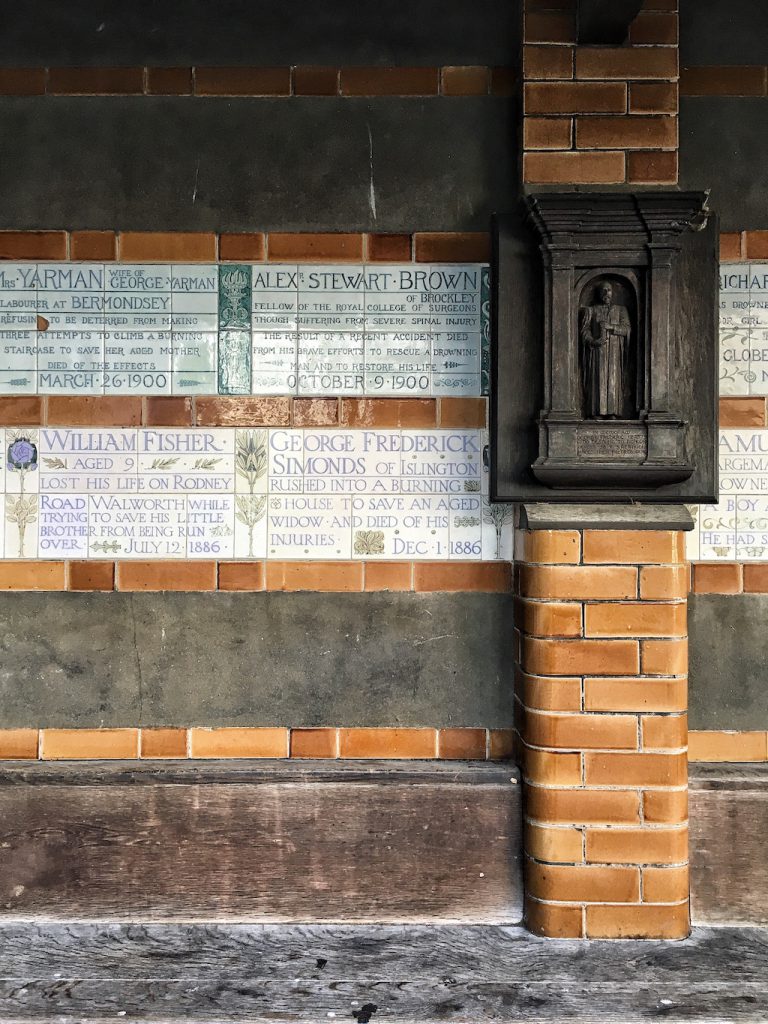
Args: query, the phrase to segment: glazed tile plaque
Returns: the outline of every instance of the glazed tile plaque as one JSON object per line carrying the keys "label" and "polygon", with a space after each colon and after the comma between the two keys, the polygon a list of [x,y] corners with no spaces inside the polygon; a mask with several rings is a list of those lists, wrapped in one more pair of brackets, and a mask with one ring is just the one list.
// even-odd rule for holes
{"label": "glazed tile plaque", "polygon": [[304,265],[272,264],[171,265],[167,264],[3,263],[0,267],[0,391],[4,394],[116,394],[477,395],[488,392],[489,267],[481,264]]}
{"label": "glazed tile plaque", "polygon": [[3,518],[2,554],[5,558],[80,559],[398,559],[475,560],[511,557],[511,508],[490,505],[482,454],[487,438],[481,430],[308,430],[273,428],[156,429],[4,428],[5,459],[0,475]]}
{"label": "glazed tile plaque", "polygon": [[751,430],[723,429],[719,434],[720,501],[715,505],[690,506],[696,524],[695,528],[687,537],[687,557],[695,561],[768,561],[768,429]]}
{"label": "glazed tile plaque", "polygon": [[739,395],[768,395],[768,263],[723,263],[720,268],[720,396]]}

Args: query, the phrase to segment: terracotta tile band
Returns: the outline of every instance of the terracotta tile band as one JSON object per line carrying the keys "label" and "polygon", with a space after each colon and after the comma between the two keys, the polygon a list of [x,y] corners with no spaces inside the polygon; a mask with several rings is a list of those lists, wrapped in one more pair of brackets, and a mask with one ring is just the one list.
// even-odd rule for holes
{"label": "terracotta tile band", "polygon": [[692,562],[692,589],[694,593],[711,594],[768,594],[768,562],[747,562],[743,563],[719,562]]}
{"label": "terracotta tile band", "polygon": [[689,736],[689,760],[697,762],[759,762],[768,761],[768,731],[690,731]]}
{"label": "terracotta tile band", "polygon": [[399,67],[327,67],[305,66],[259,67],[252,66],[120,67],[52,67],[0,69],[0,95],[27,96],[138,96],[145,95],[217,97],[327,97],[364,96],[368,97],[439,96],[509,96],[514,78],[512,67],[465,66]]}
{"label": "terracotta tile band", "polygon": [[452,428],[484,428],[487,424],[487,398],[478,397],[408,398],[304,398],[257,396],[134,397],[127,396],[0,396],[0,425],[33,427],[50,426],[151,426],[155,427],[244,426],[342,427],[346,429],[401,428],[407,429]]}
{"label": "terracotta tile band", "polygon": [[237,758],[305,758],[477,760],[508,760],[512,749],[512,730],[477,728],[379,728],[205,727],[94,728],[0,729],[0,760],[184,759]]}
{"label": "terracotta tile band", "polygon": [[768,231],[762,230],[740,230],[742,231],[725,232],[720,235],[720,259],[724,262],[736,262],[752,260],[759,261],[768,259]]}
{"label": "terracotta tile band", "polygon": [[[214,756],[287,756],[257,753],[259,734],[281,732],[289,737],[289,757],[339,757],[338,733],[345,733],[346,756],[373,757],[393,756],[388,750],[408,750],[407,758],[481,760],[507,759],[511,756],[513,731],[476,728],[362,729],[326,728],[246,729],[196,729],[197,733],[212,734],[204,749],[216,746],[223,752]],[[98,759],[107,757],[180,758],[195,757],[194,747],[188,752],[188,729],[183,727],[147,727],[116,729],[0,729],[0,760],[31,760],[51,758]],[[693,762],[768,762],[768,731],[690,731],[689,735],[689,760]],[[264,749],[274,747],[275,736],[270,736]],[[243,733],[243,737],[232,737],[234,732]],[[574,755],[557,755],[565,759]],[[217,733],[225,734],[219,741]]]}
{"label": "terracotta tile band", "polygon": [[58,261],[62,260],[171,262],[262,261],[287,262],[488,262],[491,255],[491,240],[488,232],[418,232],[411,234],[312,232],[291,233],[273,232],[216,233],[212,232],[135,232],[76,230],[57,230],[39,231],[0,230],[0,260]]}
{"label": "terracotta tile band", "polygon": [[279,561],[262,559],[253,561],[197,561],[193,560],[155,561],[88,561],[0,560],[0,591],[69,591],[74,592],[119,591],[226,591],[230,592],[283,591],[346,592],[387,591],[424,593],[443,592],[509,593],[512,585],[511,563],[505,562],[421,562],[403,561],[369,562],[354,560],[330,561]]}
{"label": "terracotta tile band", "polygon": [[737,563],[720,562],[716,563],[693,563],[692,568],[692,589],[695,594],[737,594],[743,592],[743,565]]}
{"label": "terracotta tile band", "polygon": [[698,67],[682,67],[680,73],[680,93],[684,96],[728,96],[741,97],[754,96],[763,97],[768,95],[768,68],[764,66],[702,66]]}
{"label": "terracotta tile band", "polygon": [[332,561],[289,561],[264,559],[244,561],[152,560],[109,561],[89,560],[53,561],[31,560],[0,560],[0,591],[60,591],[83,592],[111,591],[124,592],[200,591],[253,592],[264,591],[323,592],[330,593],[384,591],[425,593],[444,592],[510,593],[512,585],[512,567],[510,562],[381,561],[346,560]]}
{"label": "terracotta tile band", "polygon": [[766,427],[766,396],[739,396],[737,397],[724,397],[719,399],[719,424],[721,428],[727,427],[732,428],[744,427],[749,428]]}

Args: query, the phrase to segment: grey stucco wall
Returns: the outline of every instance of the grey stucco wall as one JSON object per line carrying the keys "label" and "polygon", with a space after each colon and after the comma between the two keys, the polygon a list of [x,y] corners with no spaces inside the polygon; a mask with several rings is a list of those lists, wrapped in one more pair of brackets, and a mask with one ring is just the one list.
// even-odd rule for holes
{"label": "grey stucco wall", "polygon": [[[3,228],[94,228],[131,230],[344,231],[488,230],[490,213],[507,210],[518,197],[516,104],[500,98],[332,98],[0,97],[0,188]],[[0,13],[0,66],[258,66],[453,65],[518,66],[522,0],[488,0],[480,6],[468,0],[383,0],[373,5],[350,0],[247,3],[243,0],[102,0],[97,5],[85,0],[34,0]]]}
{"label": "grey stucco wall", "polygon": [[[481,5],[468,0],[379,0],[374,4],[351,0],[335,0],[326,4],[303,0],[288,5],[280,0],[261,0],[257,5],[243,0],[137,0],[101,0],[96,5],[88,0],[32,0],[4,9],[0,26],[0,66],[66,65],[71,66],[223,64],[227,65],[344,64],[348,65],[517,64],[522,0],[485,0]],[[680,47],[684,65],[764,63],[768,6],[751,0],[680,0]]]}
{"label": "grey stucco wall", "polygon": [[338,594],[290,593],[228,594],[206,594],[0,594],[0,728],[40,726],[80,727],[154,725],[407,726],[510,727],[513,703],[512,598],[501,594]]}
{"label": "grey stucco wall", "polygon": [[766,730],[768,726],[768,595],[691,595],[689,600],[690,674],[689,679],[690,729]]}
{"label": "grey stucco wall", "polygon": [[711,189],[710,206],[720,215],[722,231],[768,229],[768,98],[713,97],[682,97],[680,107],[680,186],[685,189]]}
{"label": "grey stucco wall", "polygon": [[377,0],[373,3],[362,0],[295,0],[290,4],[280,0],[134,0],[68,0],[31,0],[19,5],[4,5],[0,20],[0,66],[62,65],[66,66],[153,65],[271,65],[304,64],[356,65],[509,64],[518,47],[521,0],[410,0]]}
{"label": "grey stucco wall", "polygon": [[130,97],[46,97],[0,99],[0,193],[3,199],[2,227],[23,229],[60,227],[138,230],[417,231],[488,230],[492,212],[510,210],[517,200],[515,102],[501,98],[249,99]]}
{"label": "grey stucco wall", "polygon": [[[720,214],[722,231],[768,228],[768,205],[765,200],[768,183],[768,98],[710,96],[706,97],[682,97],[680,108],[680,183],[683,188],[712,188],[711,206]],[[680,62],[682,67],[764,65],[768,62],[768,5],[750,0],[680,0]]]}
{"label": "grey stucco wall", "polygon": [[682,66],[731,65],[765,64],[766,60],[766,49],[765,40],[768,33],[768,5],[757,0],[679,0],[680,20],[680,53]]}
{"label": "grey stucco wall", "polygon": [[[510,727],[513,719],[512,597],[499,594],[170,594],[14,594],[0,595],[0,728],[40,726],[55,727],[215,725]],[[691,595],[689,608],[691,729],[768,729],[768,595]]]}

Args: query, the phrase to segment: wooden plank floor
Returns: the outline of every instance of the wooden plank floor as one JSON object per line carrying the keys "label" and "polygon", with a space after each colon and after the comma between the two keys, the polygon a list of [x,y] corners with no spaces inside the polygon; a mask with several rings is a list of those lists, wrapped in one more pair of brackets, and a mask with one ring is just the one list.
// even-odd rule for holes
{"label": "wooden plank floor", "polygon": [[529,1024],[634,1024],[651,1021],[733,1024],[768,1021],[768,929],[699,929],[687,942],[587,942],[539,940],[514,926],[232,925],[147,925],[0,922],[0,1021],[6,1024],[46,1020],[66,1024],[89,1022],[224,1024],[344,1021],[379,1024],[522,1022]]}

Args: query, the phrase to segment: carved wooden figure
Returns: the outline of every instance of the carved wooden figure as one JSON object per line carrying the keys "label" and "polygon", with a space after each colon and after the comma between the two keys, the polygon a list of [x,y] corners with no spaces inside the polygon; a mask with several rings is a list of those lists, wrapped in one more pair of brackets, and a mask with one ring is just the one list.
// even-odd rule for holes
{"label": "carved wooden figure", "polygon": [[583,307],[580,312],[581,326],[583,386],[585,394],[586,413],[588,418],[619,418],[624,414],[626,403],[626,384],[631,326],[627,308],[613,301],[614,287],[610,281],[606,280],[598,284],[599,303]]}

